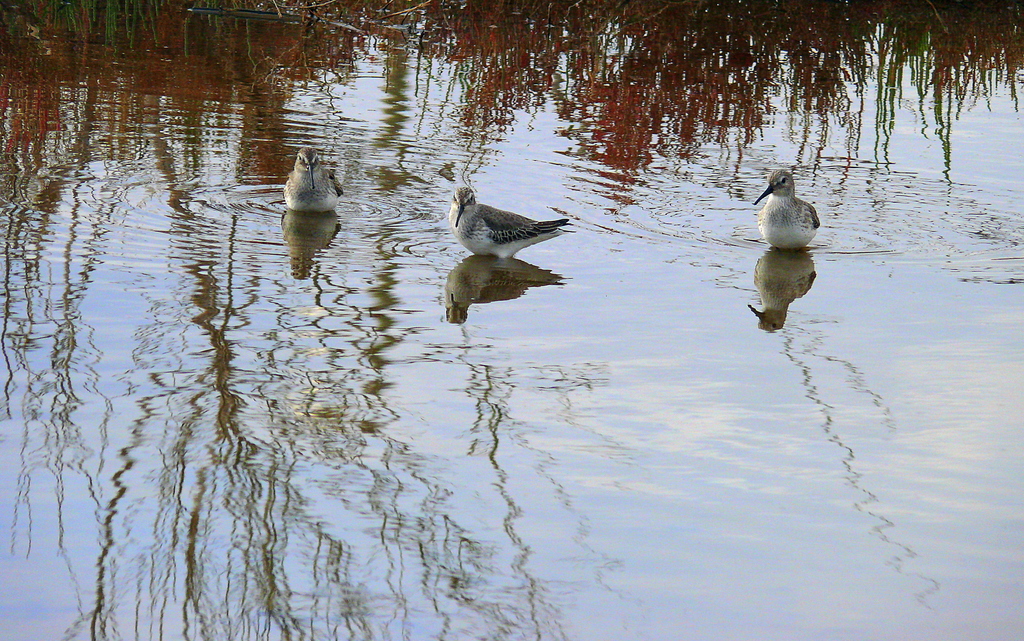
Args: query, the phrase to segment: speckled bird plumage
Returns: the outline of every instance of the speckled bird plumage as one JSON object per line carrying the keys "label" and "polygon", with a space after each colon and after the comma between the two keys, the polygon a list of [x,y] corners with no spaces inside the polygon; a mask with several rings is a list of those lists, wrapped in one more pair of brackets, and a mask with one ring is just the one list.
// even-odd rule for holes
{"label": "speckled bird plumage", "polygon": [[768,177],[768,187],[754,203],[755,205],[767,196],[768,200],[758,214],[758,227],[764,239],[771,245],[780,249],[802,249],[810,243],[820,226],[818,215],[813,205],[796,197],[792,174],[788,170],[780,169],[771,172]]}
{"label": "speckled bird plumage", "polygon": [[321,165],[316,150],[309,147],[302,147],[297,154],[293,170],[289,175],[284,190],[286,204],[289,209],[296,211],[329,211],[335,208],[343,191],[334,173]]}
{"label": "speckled bird plumage", "polygon": [[468,187],[459,187],[454,195],[448,217],[451,229],[456,238],[462,245],[475,254],[490,255],[507,258],[524,248],[562,234],[566,231],[561,228],[570,223],[568,219],[538,221],[507,211],[477,203],[474,192]]}

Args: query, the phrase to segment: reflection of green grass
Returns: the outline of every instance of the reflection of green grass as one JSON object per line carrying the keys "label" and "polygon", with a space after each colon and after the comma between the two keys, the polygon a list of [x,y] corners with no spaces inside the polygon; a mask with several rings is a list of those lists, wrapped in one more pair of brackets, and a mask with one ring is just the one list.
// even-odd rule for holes
{"label": "reflection of green grass", "polygon": [[[561,116],[573,123],[583,152],[607,164],[634,171],[649,160],[652,149],[683,158],[708,142],[743,147],[754,144],[779,107],[796,122],[793,133],[804,149],[818,148],[831,122],[838,122],[858,141],[864,126],[875,129],[875,161],[888,162],[890,142],[901,105],[912,108],[922,120],[922,135],[939,139],[949,157],[952,125],[962,110],[996,91],[1008,90],[1014,98],[1024,63],[1024,13],[1019,5],[983,0],[968,4],[929,0],[839,4],[808,0],[694,2],[655,0],[510,0],[500,3],[399,0],[32,0],[39,16],[83,34],[132,39],[141,27],[168,38],[186,21],[220,32],[242,27],[220,17],[186,18],[183,9],[193,5],[287,11],[311,19],[338,20],[360,26],[371,38],[347,34],[365,48],[394,40],[407,47],[413,40],[396,26],[417,25],[418,59],[455,66],[462,84],[458,117],[473,137],[487,138],[516,120],[516,112],[552,99]],[[301,60],[328,60],[335,36],[303,38]],[[291,53],[263,48],[259,55],[291,60]],[[225,41],[194,42],[229,55]],[[274,64],[274,69],[291,70],[294,64]]]}
{"label": "reflection of green grass", "polygon": [[163,4],[164,0],[36,0],[34,7],[35,13],[41,17],[52,26],[65,28],[83,35],[102,33],[107,40],[111,41],[122,35],[130,41],[137,31],[147,25],[153,26],[157,12]]}
{"label": "reflection of green grass", "polygon": [[937,137],[942,144],[948,172],[951,153],[952,124],[971,103],[990,95],[1002,85],[1016,98],[1016,76],[1024,62],[1024,30],[1019,7],[979,3],[971,6],[959,5],[939,8],[910,6],[893,8],[882,17],[873,42],[877,49],[876,144],[876,161],[888,161],[888,149],[898,105],[908,87],[914,92],[918,111],[922,118],[922,135]]}

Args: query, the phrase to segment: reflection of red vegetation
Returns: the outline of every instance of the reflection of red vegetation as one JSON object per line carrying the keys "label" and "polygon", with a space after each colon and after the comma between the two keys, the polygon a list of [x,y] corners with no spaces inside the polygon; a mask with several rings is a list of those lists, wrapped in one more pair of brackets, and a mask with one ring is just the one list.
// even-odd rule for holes
{"label": "reflection of red vegetation", "polygon": [[782,96],[787,110],[807,116],[843,118],[856,134],[860,126],[859,101],[875,74],[919,65],[917,83],[935,89],[938,104],[942,95],[960,98],[983,91],[991,69],[1005,69],[1004,81],[1011,84],[1024,62],[1024,37],[1012,11],[1001,5],[935,8],[931,2],[830,4],[815,1],[683,3],[637,0],[612,13],[604,3],[564,2],[475,3],[453,15],[427,15],[451,29],[450,36],[438,40],[432,54],[444,56],[464,69],[467,87],[462,120],[473,135],[488,137],[488,127],[499,131],[514,122],[515,112],[553,99],[560,116],[575,128],[569,134],[588,157],[620,171],[633,172],[652,162],[653,151],[685,159],[706,143],[744,147],[754,142],[772,111],[772,98]]}
{"label": "reflection of red vegetation", "polygon": [[[809,122],[839,118],[853,137],[858,137],[866,91],[878,82],[876,127],[883,138],[905,75],[935,103],[936,121],[950,118],[957,104],[985,94],[995,82],[1015,88],[1024,60],[1024,30],[1012,9],[982,2],[966,6],[908,2],[823,3],[819,1],[669,3],[653,0],[635,0],[615,6],[585,0],[496,2],[450,6],[439,0],[403,14],[407,6],[389,5],[396,21],[416,18],[424,28],[414,36],[422,57],[452,63],[461,91],[458,118],[465,136],[483,142],[499,137],[525,113],[550,104],[566,124],[564,132],[577,152],[623,175],[648,166],[657,155],[687,160],[707,144],[740,149],[754,143],[778,104]],[[91,35],[69,38],[51,26],[42,28],[38,40],[18,39],[0,30],[0,108],[5,123],[0,148],[27,150],[63,130],[101,119],[114,135],[148,123],[175,123],[203,130],[211,116],[226,115],[240,119],[245,140],[241,160],[249,174],[280,174],[286,136],[289,125],[281,111],[291,82],[310,81],[326,70],[339,70],[332,78],[344,77],[357,55],[390,59],[392,48],[410,45],[402,31],[380,27],[379,14],[360,0],[319,8],[323,17],[332,11],[376,35],[372,37],[346,29],[309,32],[301,25],[250,23],[213,18],[182,17],[181,7],[168,4],[138,29],[129,43],[122,33],[112,45],[97,44]],[[810,125],[805,125],[804,142],[815,146]],[[95,112],[81,113],[85,101]],[[90,101],[75,98],[90,92]]]}
{"label": "reflection of red vegetation", "polygon": [[62,130],[58,104],[52,92],[41,89],[39,83],[26,82],[16,75],[4,77],[0,84],[0,119],[5,123],[4,152],[22,151],[29,152],[34,142],[42,139],[46,134]]}
{"label": "reflection of red vegetation", "polygon": [[[70,148],[88,142],[93,146],[87,155],[96,155],[98,144],[108,148],[99,156],[116,158],[137,156],[130,139],[145,127],[151,132],[178,127],[204,133],[216,127],[218,116],[239,119],[245,137],[256,142],[242,146],[243,162],[256,174],[277,175],[282,171],[281,158],[289,155],[276,137],[266,135],[266,130],[283,129],[281,108],[291,84],[277,79],[306,80],[323,68],[350,68],[354,47],[354,37],[342,37],[313,48],[304,37],[302,25],[235,21],[186,15],[176,5],[155,13],[145,28],[139,28],[134,34],[116,33],[108,44],[86,32],[72,37],[59,26],[41,26],[33,38],[0,32],[0,148],[33,155],[43,149],[68,161],[87,150]],[[79,137],[76,132],[89,128],[91,136]]]}

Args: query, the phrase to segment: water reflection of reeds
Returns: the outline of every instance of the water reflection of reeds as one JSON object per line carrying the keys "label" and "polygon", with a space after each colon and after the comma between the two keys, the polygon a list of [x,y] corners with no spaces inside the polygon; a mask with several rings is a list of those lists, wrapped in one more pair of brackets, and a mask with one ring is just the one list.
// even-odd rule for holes
{"label": "water reflection of reeds", "polygon": [[[564,132],[586,156],[618,171],[632,172],[651,163],[653,154],[683,160],[708,144],[739,151],[755,142],[768,119],[791,114],[791,135],[813,160],[834,127],[845,131],[853,149],[867,123],[876,130],[876,161],[884,161],[898,103],[913,100],[948,149],[953,122],[963,109],[1004,87],[1014,96],[1024,62],[1024,36],[1019,5],[998,3],[949,4],[915,3],[670,3],[643,1],[612,8],[599,3],[538,2],[456,5],[436,2],[406,13],[396,6],[388,19],[364,2],[338,2],[319,9],[319,15],[359,23],[365,33],[324,25],[315,39],[299,25],[247,23],[207,17],[183,18],[176,4],[127,3],[127,10],[152,14],[152,28],[141,29],[132,20],[121,23],[133,35],[114,34],[107,37],[132,51],[133,66],[88,67],[89,88],[177,94],[194,113],[203,113],[213,101],[236,100],[242,90],[283,96],[288,92],[284,80],[343,81],[356,52],[418,50],[417,66],[434,59],[454,64],[456,84],[446,98],[457,101],[459,122],[466,136],[480,144],[499,136],[524,113],[550,102],[571,126]],[[40,51],[31,51],[31,40],[8,41],[3,48],[5,118],[4,147],[26,145],[76,126],[82,118],[67,112],[77,102],[60,88],[82,69],[82,51],[45,20],[45,2],[33,6]],[[113,124],[130,125],[139,115],[129,109],[103,116]],[[82,10],[84,16],[95,16],[96,7]],[[401,21],[403,30],[384,28]]]}
{"label": "water reflection of reeds", "polygon": [[530,6],[515,13],[495,4],[445,17],[451,36],[437,40],[433,55],[443,55],[465,69],[466,89],[465,122],[473,132],[509,126],[515,113],[550,99],[573,129],[568,133],[592,160],[629,172],[649,164],[652,153],[684,159],[705,144],[741,149],[755,141],[765,121],[783,110],[797,116],[791,135],[816,154],[830,126],[843,127],[854,144],[860,138],[870,85],[877,82],[879,159],[884,161],[896,104],[903,98],[903,74],[908,72],[924,114],[930,108],[939,134],[948,142],[949,122],[960,109],[1002,85],[1015,92],[1024,52],[1019,6],[977,6],[914,4],[844,4],[819,2],[679,4],[644,2],[628,4],[621,12],[596,9],[593,4]]}
{"label": "water reflection of reeds", "polygon": [[[385,28],[365,16],[366,35],[183,17],[173,2],[144,20],[124,20],[133,36],[106,49],[89,35],[119,14],[86,7],[74,26],[83,36],[68,37],[39,10],[31,22],[33,38],[0,32],[0,186],[6,205],[3,355],[7,370],[0,419],[21,412],[32,431],[24,483],[51,469],[62,506],[64,480],[81,471],[95,495],[100,543],[94,601],[82,607],[94,637],[117,636],[116,614],[169,625],[181,617],[221,637],[264,638],[281,629],[295,638],[373,637],[390,616],[401,623],[403,605],[422,592],[444,626],[493,638],[519,628],[562,637],[557,601],[527,562],[532,552],[519,531],[520,510],[498,447],[515,439],[506,432],[510,390],[530,387],[511,372],[472,363],[466,393],[477,401],[470,453],[485,454],[505,540],[479,524],[471,500],[454,492],[457,481],[438,474],[437,458],[402,436],[388,388],[394,383],[392,355],[411,331],[397,322],[396,270],[386,229],[376,229],[378,254],[362,288],[339,279],[329,283],[336,299],[317,302],[334,314],[297,321],[282,308],[272,336],[246,342],[239,338],[259,315],[256,276],[237,271],[238,223],[204,219],[180,205],[182,190],[209,168],[209,150],[230,145],[223,121],[236,123],[242,143],[232,161],[240,176],[278,176],[293,124],[281,114],[293,82],[344,83],[357,57],[384,51],[397,79],[409,61],[454,65],[454,85],[438,102],[458,113],[459,131],[475,148],[502,135],[520,116],[550,102],[572,127],[564,132],[585,156],[617,172],[638,172],[659,156],[686,159],[708,144],[742,152],[780,112],[794,115],[792,135],[814,155],[831,125],[859,139],[873,82],[878,84],[874,120],[880,161],[907,85],[948,149],[958,112],[996,91],[1016,92],[1024,57],[1019,9],[1012,5],[920,5],[794,3],[628,4],[620,10],[596,10],[592,3],[526,3],[424,6],[416,15],[420,36]],[[125,366],[146,374],[128,384],[101,383],[96,363],[104,351],[83,316],[94,283],[95,256],[118,253],[103,245],[119,221],[118,186],[87,202],[74,194],[81,170],[100,163],[122,190],[151,178],[166,184],[170,260],[178,271],[137,277],[132,286],[159,292],[143,311]],[[388,146],[412,115],[402,110],[412,89],[389,78]],[[112,415],[133,412],[136,418],[116,452],[105,452]],[[592,385],[585,371],[566,371],[543,387],[562,400],[573,385]],[[349,512],[337,521],[364,525],[346,533],[330,528],[316,512],[318,504]],[[103,393],[101,415],[84,429],[77,411]],[[314,630],[306,618],[326,611],[334,628]],[[304,487],[309,465],[319,467],[320,487]],[[408,175],[381,176],[381,185],[404,186]],[[104,453],[100,470],[85,468],[96,450]],[[30,493],[18,498],[27,513]]]}

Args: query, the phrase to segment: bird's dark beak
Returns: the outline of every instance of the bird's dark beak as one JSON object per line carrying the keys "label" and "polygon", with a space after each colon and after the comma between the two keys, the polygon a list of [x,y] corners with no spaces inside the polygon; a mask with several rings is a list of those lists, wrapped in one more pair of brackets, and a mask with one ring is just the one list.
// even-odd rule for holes
{"label": "bird's dark beak", "polygon": [[462,324],[468,319],[468,305],[459,305],[456,301],[454,295],[450,295],[449,303],[446,307],[446,320],[451,323]]}
{"label": "bird's dark beak", "polygon": [[457,228],[460,221],[464,211],[466,204],[462,203],[460,203],[455,223],[455,225]]}
{"label": "bird's dark beak", "polygon": [[755,200],[753,204],[757,204],[764,198],[773,192],[773,186],[769,185],[763,193]]}

